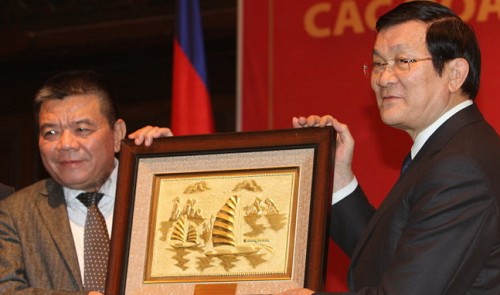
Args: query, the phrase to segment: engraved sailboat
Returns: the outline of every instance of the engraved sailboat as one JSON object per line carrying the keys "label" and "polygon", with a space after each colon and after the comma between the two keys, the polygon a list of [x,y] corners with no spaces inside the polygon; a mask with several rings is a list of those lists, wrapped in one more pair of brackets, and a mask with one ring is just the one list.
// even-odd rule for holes
{"label": "engraved sailboat", "polygon": [[171,246],[175,248],[187,248],[197,246],[197,234],[195,226],[188,220],[187,215],[183,215],[175,222],[173,231],[171,237]]}
{"label": "engraved sailboat", "polygon": [[216,215],[212,230],[212,238],[213,250],[209,250],[204,253],[208,256],[233,255],[249,255],[257,252],[261,249],[252,245],[244,245],[238,243],[236,234],[238,230],[237,219],[237,211],[239,199],[238,195],[234,195],[229,198]]}

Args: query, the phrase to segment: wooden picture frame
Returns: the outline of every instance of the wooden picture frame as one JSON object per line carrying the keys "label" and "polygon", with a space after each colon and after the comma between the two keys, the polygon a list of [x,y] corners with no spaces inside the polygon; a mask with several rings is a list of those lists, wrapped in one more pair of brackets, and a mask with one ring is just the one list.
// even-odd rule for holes
{"label": "wooden picture frame", "polygon": [[178,136],[156,139],[151,147],[137,146],[130,140],[124,140],[121,148],[106,294],[209,294],[215,287],[219,294],[271,294],[294,288],[304,287],[319,291],[324,290],[328,243],[328,230],[333,182],[335,131],[329,127],[185,136]]}

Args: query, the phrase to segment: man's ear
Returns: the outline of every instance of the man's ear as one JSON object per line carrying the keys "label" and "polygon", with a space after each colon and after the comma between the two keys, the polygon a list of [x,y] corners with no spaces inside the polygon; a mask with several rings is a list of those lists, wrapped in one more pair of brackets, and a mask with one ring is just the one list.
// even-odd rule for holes
{"label": "man's ear", "polygon": [[457,58],[452,60],[447,63],[448,71],[450,79],[449,82],[449,89],[452,94],[460,90],[461,87],[466,79],[469,72],[469,65],[467,61],[463,58]]}
{"label": "man's ear", "polygon": [[126,125],[124,120],[120,119],[118,119],[115,123],[113,128],[114,138],[113,137],[114,143],[114,150],[116,154],[120,151],[121,143],[122,139],[124,139],[126,134]]}

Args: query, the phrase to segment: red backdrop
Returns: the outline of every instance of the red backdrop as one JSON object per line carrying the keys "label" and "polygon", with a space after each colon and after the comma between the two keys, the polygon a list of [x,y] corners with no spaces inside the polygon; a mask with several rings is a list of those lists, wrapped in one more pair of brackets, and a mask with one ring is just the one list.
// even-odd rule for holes
{"label": "red backdrop", "polygon": [[[358,179],[374,205],[379,205],[397,177],[401,161],[411,146],[411,140],[407,134],[383,125],[380,121],[373,94],[369,85],[369,79],[365,78],[361,70],[361,64],[371,61],[371,51],[375,35],[373,28],[377,17],[403,1],[377,0],[239,0],[239,39],[238,116],[238,130],[244,131],[291,128],[291,117],[298,116],[332,114],[350,127],[356,142],[356,147],[353,166]],[[500,75],[500,0],[445,0],[440,2],[451,7],[475,28],[482,49],[483,65],[481,88],[477,102],[489,122],[500,132],[500,101],[494,87]],[[331,291],[345,290],[345,281],[348,258],[331,242],[328,269],[327,289]]]}

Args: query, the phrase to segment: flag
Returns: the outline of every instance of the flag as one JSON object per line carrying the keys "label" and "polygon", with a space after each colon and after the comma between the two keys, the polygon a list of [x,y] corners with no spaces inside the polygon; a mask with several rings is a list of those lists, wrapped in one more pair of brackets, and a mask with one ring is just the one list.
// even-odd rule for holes
{"label": "flag", "polygon": [[173,84],[171,129],[175,135],[184,135],[210,133],[214,132],[214,123],[207,81],[204,50],[202,26],[198,0],[179,0],[177,3],[177,23],[174,38]]}

